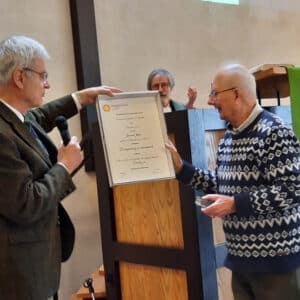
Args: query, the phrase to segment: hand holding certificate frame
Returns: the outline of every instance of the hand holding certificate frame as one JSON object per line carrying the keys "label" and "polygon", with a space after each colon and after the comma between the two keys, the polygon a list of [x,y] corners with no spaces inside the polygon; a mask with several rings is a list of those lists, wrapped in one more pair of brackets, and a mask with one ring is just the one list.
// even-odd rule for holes
{"label": "hand holding certificate frame", "polygon": [[174,178],[175,176],[172,160],[170,154],[165,148],[165,144],[168,140],[165,122],[160,100],[159,95],[157,91],[149,91],[145,92],[118,93],[111,97],[99,95],[97,102],[97,110],[105,156],[109,179],[110,186],[132,183]]}

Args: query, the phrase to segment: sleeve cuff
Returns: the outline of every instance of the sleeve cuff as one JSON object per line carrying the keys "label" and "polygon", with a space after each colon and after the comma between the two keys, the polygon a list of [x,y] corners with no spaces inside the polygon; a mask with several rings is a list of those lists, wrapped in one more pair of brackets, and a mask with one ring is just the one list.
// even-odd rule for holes
{"label": "sleeve cuff", "polygon": [[195,172],[195,167],[191,164],[185,161],[183,161],[183,165],[181,170],[176,174],[176,178],[180,181],[185,184],[189,184],[191,181]]}
{"label": "sleeve cuff", "polygon": [[64,166],[66,165],[61,162],[57,162],[57,164],[61,166],[66,170],[69,175],[70,173],[66,166]]}
{"label": "sleeve cuff", "polygon": [[80,111],[83,106],[82,105],[82,100],[80,96],[77,92],[75,92],[71,94],[72,97],[74,101],[78,111]]}
{"label": "sleeve cuff", "polygon": [[237,214],[242,216],[246,216],[250,215],[253,211],[253,210],[250,203],[249,197],[249,193],[238,193],[240,194],[235,194],[234,197],[236,212]]}

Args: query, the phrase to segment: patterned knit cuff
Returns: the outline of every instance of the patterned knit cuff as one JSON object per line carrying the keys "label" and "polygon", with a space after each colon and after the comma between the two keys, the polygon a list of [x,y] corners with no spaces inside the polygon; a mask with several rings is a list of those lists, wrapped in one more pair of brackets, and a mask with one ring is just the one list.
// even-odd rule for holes
{"label": "patterned knit cuff", "polygon": [[185,161],[183,161],[183,165],[181,170],[180,171],[176,176],[176,178],[180,181],[185,184],[189,184],[191,181],[195,172],[195,167],[191,164]]}
{"label": "patterned knit cuff", "polygon": [[253,213],[250,201],[249,194],[249,193],[244,193],[235,194],[234,197],[235,203],[236,213],[241,216],[248,216],[252,214]]}

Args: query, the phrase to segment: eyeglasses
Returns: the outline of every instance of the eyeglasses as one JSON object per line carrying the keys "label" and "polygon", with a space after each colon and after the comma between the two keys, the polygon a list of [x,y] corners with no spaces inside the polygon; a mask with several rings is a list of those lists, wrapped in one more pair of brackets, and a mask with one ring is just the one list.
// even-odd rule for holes
{"label": "eyeglasses", "polygon": [[153,84],[151,87],[152,90],[158,90],[159,88],[160,87],[164,89],[164,88],[168,88],[169,87],[169,83],[165,82],[162,82],[162,83]]}
{"label": "eyeglasses", "polygon": [[217,97],[220,93],[221,93],[232,90],[235,90],[236,88],[237,87],[234,87],[226,89],[220,91],[212,90],[211,91],[209,95],[209,97],[212,97],[215,101]]}
{"label": "eyeglasses", "polygon": [[24,71],[27,71],[32,72],[39,75],[39,76],[45,83],[48,79],[48,73],[44,71],[45,72],[39,72],[34,70],[30,68],[23,68]]}

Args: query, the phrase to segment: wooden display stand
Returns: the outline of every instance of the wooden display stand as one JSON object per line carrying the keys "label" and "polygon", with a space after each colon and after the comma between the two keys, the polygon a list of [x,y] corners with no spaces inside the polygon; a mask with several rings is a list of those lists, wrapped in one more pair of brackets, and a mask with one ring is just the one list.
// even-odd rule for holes
{"label": "wooden display stand", "polygon": [[[205,299],[209,300],[218,299],[216,268],[222,265],[225,254],[225,249],[223,245],[219,246],[215,250],[211,219],[202,214],[194,204],[195,196],[194,192],[188,187],[179,183],[175,179],[123,185],[110,188],[109,185],[99,128],[95,126],[93,135],[99,202],[103,255],[105,271],[107,299],[120,299],[125,300],[146,299],[166,300]],[[185,159],[201,167],[207,167],[207,160],[205,150],[205,132],[209,130],[217,131],[224,129],[225,123],[220,120],[216,110],[192,110],[166,114],[166,119],[169,136],[174,140],[178,150]]]}
{"label": "wooden display stand", "polygon": [[[218,300],[228,300],[233,298],[230,287],[230,272],[223,268],[226,251],[221,221],[217,219],[213,221],[202,213],[200,209],[193,204],[196,196],[191,188],[180,183],[175,179],[123,185],[110,188],[106,169],[102,144],[98,126],[94,127],[93,138],[98,191],[104,268],[105,268],[106,296],[108,300],[148,300],[152,299],[161,300]],[[225,123],[219,119],[218,111],[211,109],[196,109],[165,114],[168,134],[175,143],[179,153],[188,161],[201,168],[213,167],[214,163],[216,146],[225,129]],[[290,123],[290,108],[281,106],[268,108]]]}
{"label": "wooden display stand", "polygon": [[257,90],[257,96],[260,103],[262,98],[277,98],[277,105],[280,105],[280,99],[284,98],[289,96],[289,85],[287,73],[286,68],[294,66],[291,64],[263,64],[254,67],[249,70],[254,76],[256,80]]}
{"label": "wooden display stand", "polygon": [[287,72],[287,67],[293,67],[293,64],[263,64],[254,67],[250,69],[256,80],[257,90],[257,97],[260,104],[261,104],[261,99],[266,98],[277,98],[277,106],[266,107],[264,108],[280,116],[287,124],[292,125],[290,106],[281,106],[281,99],[289,96],[289,84]]}

